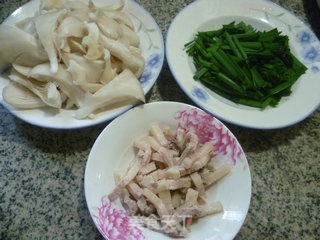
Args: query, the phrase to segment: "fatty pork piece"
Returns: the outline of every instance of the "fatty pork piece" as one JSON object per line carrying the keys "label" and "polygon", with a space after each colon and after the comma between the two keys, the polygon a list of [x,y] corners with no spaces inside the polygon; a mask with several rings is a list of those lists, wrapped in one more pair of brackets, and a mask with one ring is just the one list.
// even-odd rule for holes
{"label": "fatty pork piece", "polygon": [[137,202],[130,198],[130,195],[127,189],[123,188],[121,190],[121,196],[120,194],[122,204],[126,210],[131,216],[136,214],[138,211],[138,207]]}
{"label": "fatty pork piece", "polygon": [[207,173],[207,174],[203,176],[204,182],[206,187],[208,187],[213,184],[220,180],[221,179],[228,174],[231,170],[231,169],[230,165],[226,164],[225,164],[216,169],[215,171]]}
{"label": "fatty pork piece", "polygon": [[168,143],[168,148],[175,151],[180,152],[180,151],[177,145],[176,146],[176,141],[175,132],[168,126],[164,126],[163,129],[163,133],[165,137],[168,141],[169,145]]}
{"label": "fatty pork piece", "polygon": [[177,180],[167,179],[162,179],[152,185],[153,188],[158,192],[166,190],[174,190],[182,188],[190,188],[191,186],[191,180],[189,177],[185,177]]}
{"label": "fatty pork piece", "polygon": [[140,197],[137,201],[137,205],[139,209],[142,214],[148,216],[156,211],[155,210],[155,209],[153,205],[152,204],[148,204],[148,203],[145,197],[141,196],[143,197]]}
{"label": "fatty pork piece", "polygon": [[187,191],[186,195],[185,204],[187,206],[192,206],[196,204],[197,204],[198,195],[199,195],[198,191],[195,190],[191,188],[190,187]]}
{"label": "fatty pork piece", "polygon": [[127,172],[123,178],[121,180],[113,191],[113,192],[108,195],[108,197],[110,201],[114,201],[118,198],[121,193],[122,189],[126,187],[135,177],[139,171],[140,169],[140,162],[136,160],[129,168]]}
{"label": "fatty pork piece", "polygon": [[173,212],[173,208],[171,194],[170,190],[165,190],[158,193],[158,195],[159,197],[165,205],[168,210],[168,211],[171,215]]}
{"label": "fatty pork piece", "polygon": [[187,170],[188,169],[190,169],[193,163],[192,159],[188,157],[187,157],[183,159],[181,163],[181,166]]}
{"label": "fatty pork piece", "polygon": [[182,153],[181,154],[180,159],[183,160],[186,156],[195,151],[198,145],[198,139],[197,135],[192,132],[188,132],[186,135],[185,140],[185,147]]}
{"label": "fatty pork piece", "polygon": [[155,170],[156,170],[156,166],[154,162],[150,162],[152,163],[149,163],[145,165],[141,168],[139,172],[140,174],[145,175]]}
{"label": "fatty pork piece", "polygon": [[190,168],[184,171],[181,172],[182,176],[187,175],[199,170],[205,166],[209,161],[211,158],[212,153],[213,155],[213,146],[211,142],[206,142],[200,149],[190,156],[190,157],[193,163],[192,164]]}
{"label": "fatty pork piece", "polygon": [[154,136],[157,141],[163,146],[168,146],[169,142],[168,141],[165,137],[160,127],[158,126],[160,125],[152,125],[150,128],[150,132],[152,136]]}
{"label": "fatty pork piece", "polygon": [[152,214],[147,217],[145,216],[136,216],[136,218],[142,226],[143,226],[151,230],[159,232],[162,232],[162,227],[158,218],[155,214]]}
{"label": "fatty pork piece", "polygon": [[152,176],[150,175],[144,175],[146,176],[141,175],[137,175],[136,180],[141,187],[152,189],[152,184],[156,183],[155,182]]}
{"label": "fatty pork piece", "polygon": [[223,211],[223,207],[221,203],[222,202],[215,202],[204,205],[183,205],[176,210],[175,214],[180,215],[184,214],[185,215],[191,216],[191,218],[197,219],[205,216],[215,214]]}
{"label": "fatty pork piece", "polygon": [[177,166],[172,166],[174,167],[171,167],[163,169],[156,169],[158,170],[153,173],[155,175],[156,173],[157,180],[164,179],[172,179],[176,180],[180,179],[181,176],[180,173],[181,168]]}
{"label": "fatty pork piece", "polygon": [[181,151],[183,150],[185,142],[185,131],[183,129],[179,128],[177,131],[176,136],[176,144]]}
{"label": "fatty pork piece", "polygon": [[195,172],[190,175],[190,176],[195,187],[199,194],[199,201],[201,204],[205,204],[206,202],[206,194],[204,185],[200,175],[196,172]]}
{"label": "fatty pork piece", "polygon": [[146,198],[149,201],[153,204],[156,209],[158,214],[160,217],[161,218],[166,216],[169,215],[168,209],[166,207],[163,201],[154,193],[150,190],[144,187],[143,194]]}
{"label": "fatty pork piece", "polygon": [[161,223],[163,231],[171,236],[185,236],[185,232],[178,218],[173,215],[169,215],[169,212],[164,203],[158,196],[148,189],[144,188],[144,195],[155,207],[161,220]]}
{"label": "fatty pork piece", "polygon": [[163,232],[167,234],[172,237],[186,237],[187,233],[188,235],[188,231],[183,225],[183,221],[182,223],[183,218],[175,216],[176,215],[168,215],[162,219],[161,222]]}
{"label": "fatty pork piece", "polygon": [[156,162],[165,163],[165,161],[161,155],[157,152],[153,152],[151,156],[151,160]]}
{"label": "fatty pork piece", "polygon": [[160,155],[160,156],[163,160],[163,161],[167,166],[172,167],[174,164],[173,159],[174,161],[174,156],[173,152],[168,149],[164,147],[160,147],[158,151],[158,152]]}
{"label": "fatty pork piece", "polygon": [[150,144],[147,142],[143,140],[135,140],[134,143],[134,147],[139,150],[138,151],[137,155],[143,166],[149,163],[151,159],[151,153],[152,155]]}
{"label": "fatty pork piece", "polygon": [[175,131],[173,130],[172,129],[170,126],[166,125],[163,127],[163,133],[167,139],[171,141],[175,141]]}
{"label": "fatty pork piece", "polygon": [[174,191],[172,195],[172,205],[175,209],[176,208],[180,206],[182,201],[182,197],[180,193],[178,191]]}
{"label": "fatty pork piece", "polygon": [[127,188],[131,195],[137,200],[138,200],[142,197],[143,193],[143,189],[138,185],[134,182],[132,182],[128,184]]}
{"label": "fatty pork piece", "polygon": [[180,216],[182,215],[197,219],[202,217],[223,211],[222,204],[219,202],[212,203],[204,205],[198,205],[197,201],[199,194],[198,192],[191,188],[189,188],[186,195],[185,203],[179,207],[175,210],[175,215]]}

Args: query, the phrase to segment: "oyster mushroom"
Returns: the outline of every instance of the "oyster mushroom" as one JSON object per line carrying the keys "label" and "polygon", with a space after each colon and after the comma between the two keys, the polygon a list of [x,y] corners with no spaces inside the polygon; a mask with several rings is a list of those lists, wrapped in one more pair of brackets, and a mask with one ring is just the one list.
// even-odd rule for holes
{"label": "oyster mushroom", "polygon": [[46,104],[37,96],[29,90],[21,85],[16,83],[10,83],[10,84],[6,86],[3,90],[2,95],[4,100],[8,103],[14,107],[21,109],[29,109],[40,108],[46,106]]}

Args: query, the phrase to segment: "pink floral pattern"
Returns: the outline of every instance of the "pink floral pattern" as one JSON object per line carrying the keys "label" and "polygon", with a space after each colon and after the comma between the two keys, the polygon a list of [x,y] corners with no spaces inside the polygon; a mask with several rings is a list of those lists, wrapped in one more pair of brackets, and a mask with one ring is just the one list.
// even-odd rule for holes
{"label": "pink floral pattern", "polygon": [[175,118],[178,122],[178,127],[188,131],[192,130],[198,136],[200,144],[203,144],[209,141],[212,141],[216,153],[229,156],[231,161],[232,165],[236,165],[236,160],[243,154],[242,150],[236,140],[231,134],[230,131],[225,128],[222,123],[218,121],[212,116],[208,114],[203,111],[193,108],[194,109],[178,111],[176,114]]}
{"label": "pink floral pattern", "polygon": [[101,205],[98,209],[97,215],[92,215],[96,220],[97,225],[100,232],[106,240],[144,240],[145,238],[140,228],[135,224],[131,222],[129,217],[125,211],[116,209],[112,203],[106,200],[106,196],[101,198]]}
{"label": "pink floral pattern", "polygon": [[203,112],[199,111],[196,109],[192,109],[191,111],[183,110],[176,113],[175,119],[179,121],[178,123],[178,127],[181,128],[186,131],[190,131],[191,130],[198,136],[200,144],[203,144],[211,140],[213,136],[213,131],[211,130],[215,127],[213,123],[214,119],[214,117],[210,115]]}
{"label": "pink floral pattern", "polygon": [[[238,158],[240,158],[243,153],[241,148],[236,140],[227,128],[220,122],[210,115],[201,110],[194,108],[180,111],[176,113],[175,118],[178,122],[178,127],[188,131],[192,130],[198,137],[201,144],[211,141],[217,154],[225,155],[229,157],[233,165],[235,165]],[[101,206],[97,208],[97,214],[93,215],[94,218],[100,232],[106,240],[143,240],[146,238],[137,224],[127,215],[125,211],[116,209],[112,202],[108,201],[106,196],[101,198]]]}

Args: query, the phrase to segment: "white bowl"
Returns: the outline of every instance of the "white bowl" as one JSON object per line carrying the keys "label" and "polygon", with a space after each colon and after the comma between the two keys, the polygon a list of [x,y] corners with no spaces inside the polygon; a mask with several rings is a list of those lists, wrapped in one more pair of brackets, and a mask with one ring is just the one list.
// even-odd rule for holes
{"label": "white bowl", "polygon": [[[134,158],[133,140],[139,136],[148,134],[149,126],[154,123],[165,124],[175,129],[179,126],[188,129],[192,128],[201,139],[214,142],[217,165],[228,163],[233,167],[230,174],[208,190],[207,194],[209,202],[221,201],[225,211],[219,214],[208,216],[201,219],[191,227],[191,232],[186,239],[190,240],[219,239],[232,239],[238,232],[246,216],[249,206],[251,194],[251,177],[247,159],[240,145],[232,133],[218,120],[198,108],[185,104],[173,102],[160,102],[142,105],[134,108],[114,120],[104,129],[95,142],[91,150],[86,166],[84,183],[87,205],[94,223],[104,237],[109,240],[126,239],[141,239],[160,240],[171,239],[167,236],[139,226],[134,223],[134,219],[129,218],[119,201],[113,203],[109,202],[107,196],[115,186],[113,175],[114,171],[124,171]],[[124,236],[128,238],[120,238]]]}
{"label": "white bowl", "polygon": [[[285,127],[296,123],[304,119],[317,109],[320,103],[320,42],[307,25],[287,10],[269,1],[263,0],[199,0],[190,4],[181,11],[173,20],[168,31],[166,41],[166,56],[170,69],[181,88],[192,100],[202,108],[219,118],[237,125],[253,128],[264,129],[271,129]],[[184,44],[192,40],[199,30],[209,30],[221,28],[223,24],[229,23],[233,21],[243,21],[260,30],[269,30],[276,27],[284,34],[289,36],[290,39],[289,44],[292,51],[309,69],[293,86],[291,95],[282,99],[277,107],[268,107],[263,110],[242,105],[236,104],[218,95],[199,82],[192,79],[195,72],[191,57],[187,55],[184,49]]]}
{"label": "white bowl", "polygon": [[[142,55],[146,60],[146,64],[144,72],[140,78],[144,93],[147,94],[150,90],[156,81],[162,68],[164,57],[164,47],[162,33],[154,19],[147,10],[133,0],[127,0],[124,10],[129,13],[141,42],[140,46],[142,50]],[[73,117],[75,110],[66,110],[64,109],[58,110],[50,108],[46,108],[27,110],[17,110],[5,102],[2,97],[2,90],[9,82],[7,79],[0,77],[0,103],[5,107],[13,114],[17,117],[31,124],[46,128],[63,129],[70,129],[81,128],[95,125],[112,119],[134,106],[134,104],[122,107],[116,107],[112,109],[98,113],[95,119],[88,119],[78,120]],[[40,2],[39,0],[32,0],[16,10],[2,23],[11,25],[27,17],[32,17],[37,10]],[[103,0],[96,0],[95,2],[99,5],[109,3],[111,1]]]}

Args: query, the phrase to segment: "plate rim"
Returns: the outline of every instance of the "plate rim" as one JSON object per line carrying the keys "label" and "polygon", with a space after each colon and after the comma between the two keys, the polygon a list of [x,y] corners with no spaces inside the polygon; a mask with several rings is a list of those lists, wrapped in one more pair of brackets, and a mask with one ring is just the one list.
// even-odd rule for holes
{"label": "plate rim", "polygon": [[[88,184],[89,165],[92,160],[93,151],[97,146],[96,144],[101,140],[103,136],[109,129],[113,127],[113,126],[118,120],[126,117],[126,115],[133,111],[137,108],[142,106],[137,106],[132,108],[117,118],[112,120],[100,133],[97,137],[92,146],[86,162],[83,181],[84,192],[86,203],[87,208],[94,225],[101,235],[103,236],[94,220],[92,208],[90,208],[88,198],[89,193],[88,192],[89,182]],[[229,128],[219,119],[215,117],[215,120],[222,124],[222,126],[226,128],[236,140],[240,147],[243,153],[244,160],[247,165],[249,181],[248,188],[249,186],[249,200],[244,211],[245,214],[240,225],[239,226],[231,237],[230,239],[232,239],[239,233],[243,226],[248,215],[251,203],[252,197],[252,173],[251,175],[250,166],[246,154],[237,138]],[[208,114],[207,112],[200,108],[186,103],[169,101],[162,101],[158,102],[154,102],[143,104],[149,106],[165,104],[173,104],[181,106],[181,108],[194,108],[198,110],[202,111]],[[145,227],[140,226],[142,230]]]}
{"label": "plate rim", "polygon": [[[204,103],[197,98],[193,96],[191,92],[187,91],[183,83],[177,78],[172,66],[173,64],[169,58],[167,53],[169,52],[168,45],[168,39],[172,31],[172,26],[180,15],[182,15],[185,10],[192,7],[199,2],[207,0],[195,0],[189,4],[179,11],[171,21],[166,35],[165,41],[165,45],[166,59],[170,70],[175,80],[178,85],[188,97],[191,100],[204,111],[214,116],[223,121],[239,126],[252,129],[257,129],[268,130],[279,129],[289,127],[298,123],[306,119],[317,110],[320,106],[320,97],[318,101],[318,104],[313,107],[310,111],[306,113],[301,117],[293,121],[287,123],[279,124],[273,124],[273,126],[269,126],[265,127],[262,125],[257,125],[247,124],[244,122],[240,122],[236,120],[229,119],[222,114],[218,114]],[[266,4],[270,4],[277,7],[281,9],[290,15],[296,18],[300,21],[302,25],[316,36],[318,42],[320,43],[320,41],[311,28],[298,16],[297,16],[287,9],[276,3],[271,1],[265,0],[258,0]]]}
{"label": "plate rim", "polygon": [[[73,126],[55,126],[47,125],[41,122],[35,122],[20,114],[18,111],[22,111],[24,110],[11,109],[9,108],[13,108],[2,99],[0,103],[7,111],[15,117],[22,121],[37,127],[48,129],[63,130],[73,130],[91,127],[104,123],[108,122],[113,119],[119,116],[130,109],[133,108],[139,104],[139,100],[129,105],[121,107],[121,110],[118,111],[111,114],[106,117],[99,120],[93,123],[89,122],[81,125]],[[149,93],[157,81],[162,70],[164,62],[165,56],[165,43],[162,31],[159,26],[157,22],[150,12],[141,4],[133,0],[125,0],[130,2],[140,8],[147,15],[152,19],[152,21],[155,26],[156,30],[159,34],[160,46],[161,53],[160,54],[161,59],[159,67],[157,71],[155,71],[154,80],[150,82],[150,84],[145,88],[144,95],[145,97]],[[39,0],[32,0],[25,3],[16,9],[6,18],[0,24],[7,24],[6,22],[11,18],[20,10],[27,5],[35,4]]]}

